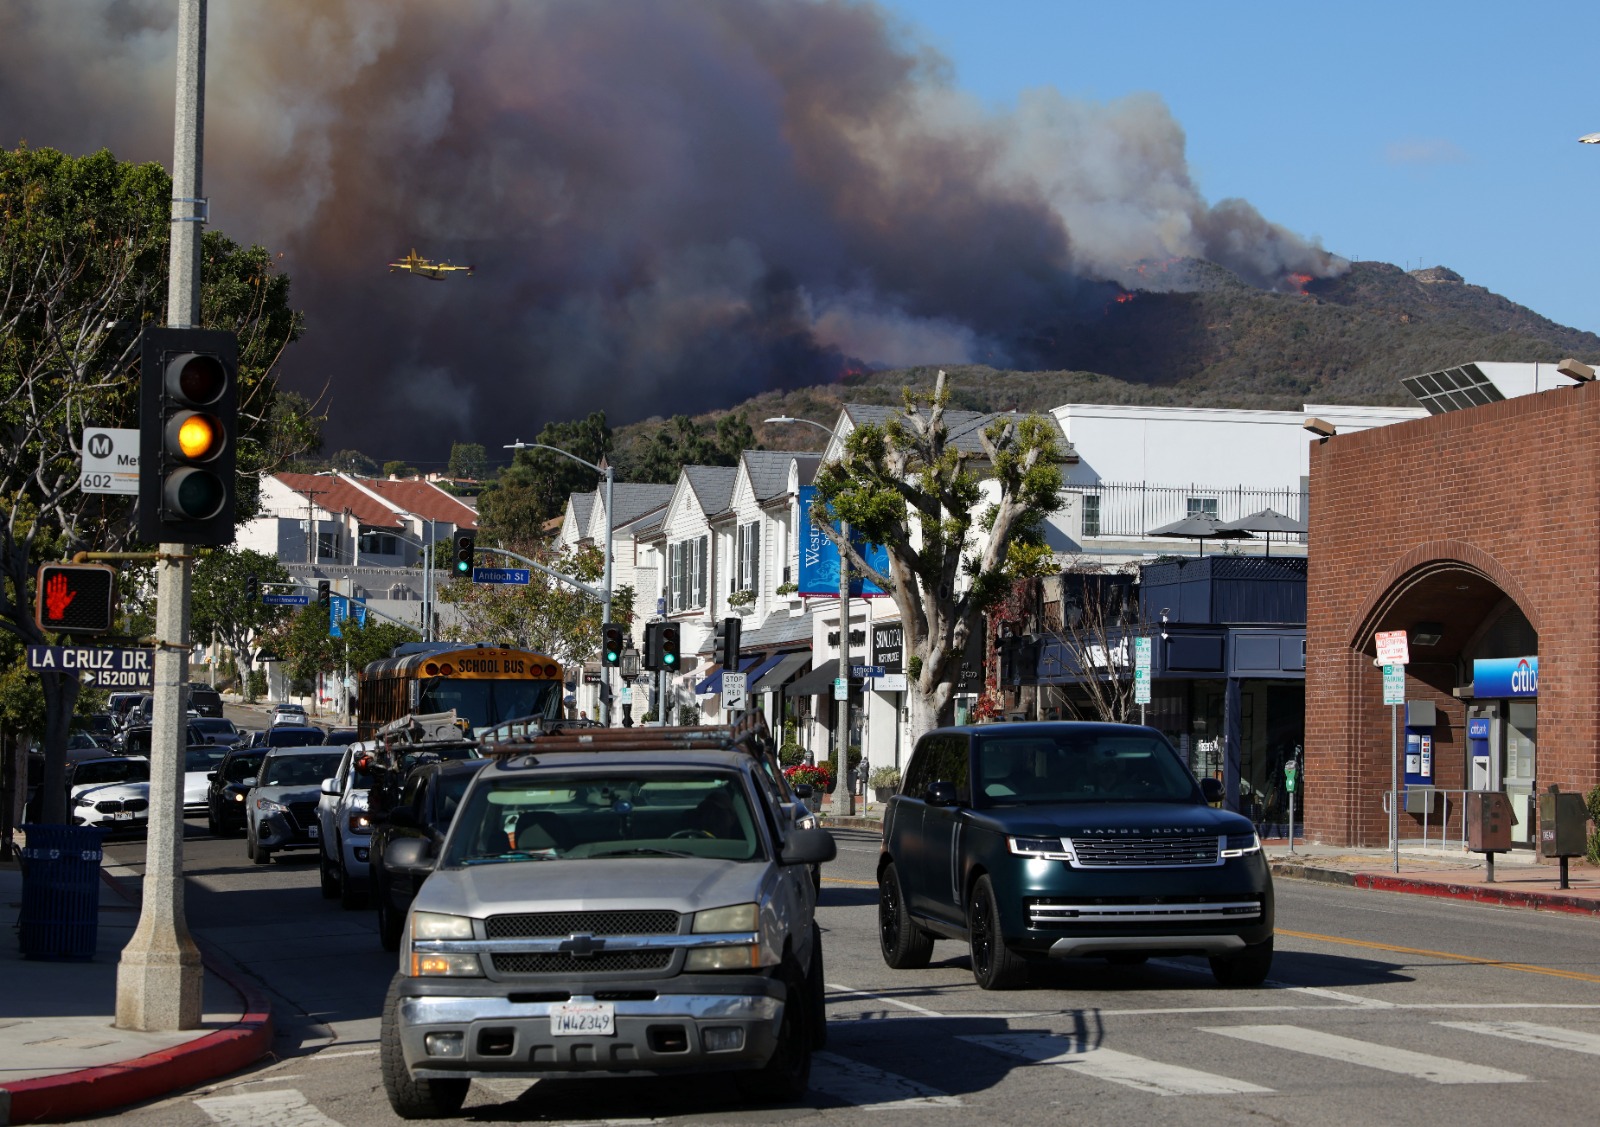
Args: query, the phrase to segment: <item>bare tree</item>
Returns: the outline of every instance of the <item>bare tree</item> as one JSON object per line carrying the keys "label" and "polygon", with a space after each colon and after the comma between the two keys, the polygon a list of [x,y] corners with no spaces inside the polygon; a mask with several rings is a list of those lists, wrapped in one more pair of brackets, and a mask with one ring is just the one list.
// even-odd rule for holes
{"label": "bare tree", "polygon": [[1060,622],[1052,624],[1057,630],[1063,646],[1065,672],[1070,678],[1059,695],[1075,718],[1127,723],[1136,716],[1134,639],[1150,635],[1142,613],[1135,575],[1094,571],[1066,571],[1055,581],[1060,583]]}

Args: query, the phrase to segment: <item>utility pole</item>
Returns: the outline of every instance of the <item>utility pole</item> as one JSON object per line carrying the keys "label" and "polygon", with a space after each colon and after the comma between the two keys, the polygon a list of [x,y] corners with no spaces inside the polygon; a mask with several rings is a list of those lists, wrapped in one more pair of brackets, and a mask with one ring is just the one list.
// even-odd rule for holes
{"label": "utility pole", "polygon": [[[188,930],[184,913],[182,808],[184,779],[185,713],[188,674],[191,561],[187,544],[169,542],[159,545],[155,641],[148,840],[140,919],[118,965],[115,1024],[118,1028],[148,1031],[193,1029],[201,1025],[203,976],[200,953]],[[172,201],[167,322],[171,328],[197,328],[200,312],[201,278],[201,227],[209,212],[202,195],[202,149],[204,96],[206,0],[179,0]]]}
{"label": "utility pole", "polygon": [[849,687],[849,624],[850,604],[848,555],[845,546],[849,544],[850,534],[848,522],[840,520],[839,577],[839,597],[840,609],[838,669],[844,688],[844,695],[835,694],[835,705],[838,712],[836,724],[835,787],[832,797],[831,814],[838,818],[853,815],[853,788],[848,776],[848,755],[850,710]]}

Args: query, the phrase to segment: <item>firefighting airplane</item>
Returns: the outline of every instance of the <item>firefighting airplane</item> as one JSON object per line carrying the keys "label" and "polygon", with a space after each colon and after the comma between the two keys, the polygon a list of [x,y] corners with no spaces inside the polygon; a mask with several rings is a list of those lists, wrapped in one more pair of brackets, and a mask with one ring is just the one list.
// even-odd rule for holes
{"label": "firefighting airplane", "polygon": [[408,272],[415,276],[442,281],[449,272],[464,271],[470,278],[475,270],[474,266],[458,266],[447,263],[435,263],[428,259],[418,255],[414,247],[409,254],[400,260],[388,264],[391,273],[398,271]]}

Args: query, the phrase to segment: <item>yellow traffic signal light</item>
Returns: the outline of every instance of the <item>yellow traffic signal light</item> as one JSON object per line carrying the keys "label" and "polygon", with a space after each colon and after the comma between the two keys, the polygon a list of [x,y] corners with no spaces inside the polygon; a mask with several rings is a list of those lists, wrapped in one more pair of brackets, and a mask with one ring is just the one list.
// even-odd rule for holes
{"label": "yellow traffic signal light", "polygon": [[237,408],[237,342],[232,333],[209,330],[149,328],[143,333],[141,361],[139,536],[146,541],[213,545],[231,543],[234,533]]}

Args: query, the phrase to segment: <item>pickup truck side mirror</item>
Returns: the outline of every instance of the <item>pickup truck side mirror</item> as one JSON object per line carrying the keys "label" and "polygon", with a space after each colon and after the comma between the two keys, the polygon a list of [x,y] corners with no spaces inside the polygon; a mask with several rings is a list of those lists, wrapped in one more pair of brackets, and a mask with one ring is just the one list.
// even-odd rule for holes
{"label": "pickup truck side mirror", "polygon": [[834,860],[837,854],[837,846],[830,832],[820,827],[794,830],[784,842],[779,861],[784,865],[805,864],[818,864]]}
{"label": "pickup truck side mirror", "polygon": [[217,781],[218,776],[217,772],[213,771],[211,772],[207,772],[206,777],[209,782],[213,782]]}
{"label": "pickup truck side mirror", "polygon": [[240,785],[247,788],[251,788],[257,785],[257,776],[250,776],[240,781]]}
{"label": "pickup truck side mirror", "polygon": [[923,796],[924,801],[930,806],[947,807],[952,807],[958,804],[957,794],[955,786],[951,781],[937,780],[928,784]]}
{"label": "pickup truck side mirror", "polygon": [[1201,792],[1204,799],[1208,804],[1215,805],[1224,801],[1225,795],[1223,784],[1213,777],[1207,777],[1199,780]]}
{"label": "pickup truck side mirror", "polygon": [[396,872],[421,873],[430,872],[433,867],[434,853],[434,844],[431,840],[423,838],[405,838],[389,843],[383,854],[385,866]]}
{"label": "pickup truck side mirror", "polygon": [[338,796],[339,792],[336,778],[330,777],[321,780],[320,790],[323,795],[334,796]]}

